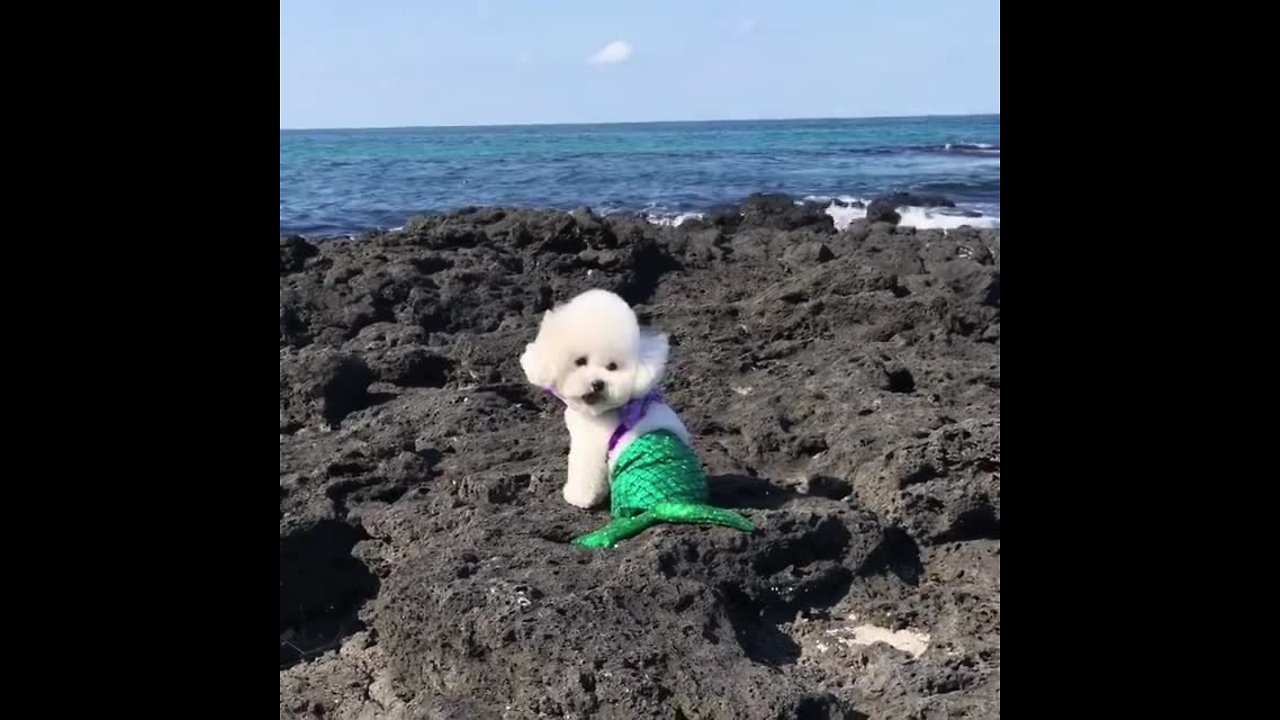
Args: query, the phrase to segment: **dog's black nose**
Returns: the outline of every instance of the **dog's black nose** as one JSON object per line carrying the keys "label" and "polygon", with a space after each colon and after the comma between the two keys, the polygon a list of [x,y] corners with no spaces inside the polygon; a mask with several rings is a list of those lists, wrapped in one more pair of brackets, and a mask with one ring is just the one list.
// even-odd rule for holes
{"label": "dog's black nose", "polygon": [[605,388],[605,382],[601,380],[595,380],[591,383],[592,392],[597,393],[602,392]]}

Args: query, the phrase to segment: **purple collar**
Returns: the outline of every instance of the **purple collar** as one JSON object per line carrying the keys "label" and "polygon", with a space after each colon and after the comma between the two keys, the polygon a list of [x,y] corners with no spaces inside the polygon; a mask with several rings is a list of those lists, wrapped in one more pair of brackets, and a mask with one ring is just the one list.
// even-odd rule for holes
{"label": "purple collar", "polygon": [[[607,453],[611,453],[624,435],[635,427],[646,414],[653,403],[662,401],[660,393],[655,389],[641,397],[629,401],[619,408],[620,422],[613,432],[608,442]],[[544,388],[544,392],[563,403],[562,399],[550,388]]]}

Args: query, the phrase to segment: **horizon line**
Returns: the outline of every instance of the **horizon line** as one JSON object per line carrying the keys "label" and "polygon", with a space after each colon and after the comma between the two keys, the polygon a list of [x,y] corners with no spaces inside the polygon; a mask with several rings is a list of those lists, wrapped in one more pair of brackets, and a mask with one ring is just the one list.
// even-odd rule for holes
{"label": "horizon line", "polygon": [[391,125],[348,127],[281,127],[280,132],[380,130],[457,129],[462,128],[475,129],[562,126],[601,126],[712,123],[786,122],[799,121],[866,120],[890,120],[1000,116],[1000,111],[979,113],[930,113],[907,115],[823,117],[731,118],[691,120],[653,120],[631,121],[497,123],[428,125]]}

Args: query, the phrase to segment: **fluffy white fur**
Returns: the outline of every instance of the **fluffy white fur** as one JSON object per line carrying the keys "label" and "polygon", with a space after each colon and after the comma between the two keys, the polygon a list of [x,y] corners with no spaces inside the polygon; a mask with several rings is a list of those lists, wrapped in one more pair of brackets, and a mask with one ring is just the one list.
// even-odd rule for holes
{"label": "fluffy white fur", "polygon": [[666,428],[688,443],[688,431],[671,408],[661,403],[653,403],[642,420],[621,438],[611,454],[607,450],[608,440],[620,422],[618,409],[630,399],[642,397],[660,383],[668,357],[667,335],[642,333],[634,312],[621,297],[603,290],[589,290],[544,314],[536,340],[527,346],[519,361],[530,383],[551,390],[565,403],[564,418],[570,437],[567,479],[562,493],[567,502],[583,509],[600,504],[609,496],[609,471],[622,450],[639,435]]}

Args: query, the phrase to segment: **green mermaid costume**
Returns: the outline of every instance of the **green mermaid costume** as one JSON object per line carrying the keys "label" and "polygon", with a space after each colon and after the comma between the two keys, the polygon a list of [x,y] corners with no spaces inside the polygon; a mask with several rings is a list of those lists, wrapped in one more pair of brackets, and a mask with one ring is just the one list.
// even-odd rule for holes
{"label": "green mermaid costume", "polygon": [[[574,544],[589,548],[606,549],[658,523],[712,524],[750,532],[755,529],[752,523],[737,513],[709,505],[709,489],[703,468],[693,451],[676,435],[666,430],[657,430],[638,437],[625,448],[615,464],[610,477],[612,521],[602,528],[573,540]],[[609,441],[608,452],[612,450],[623,435],[638,422],[651,403],[658,400],[656,393],[652,393],[622,409],[622,420]]]}

